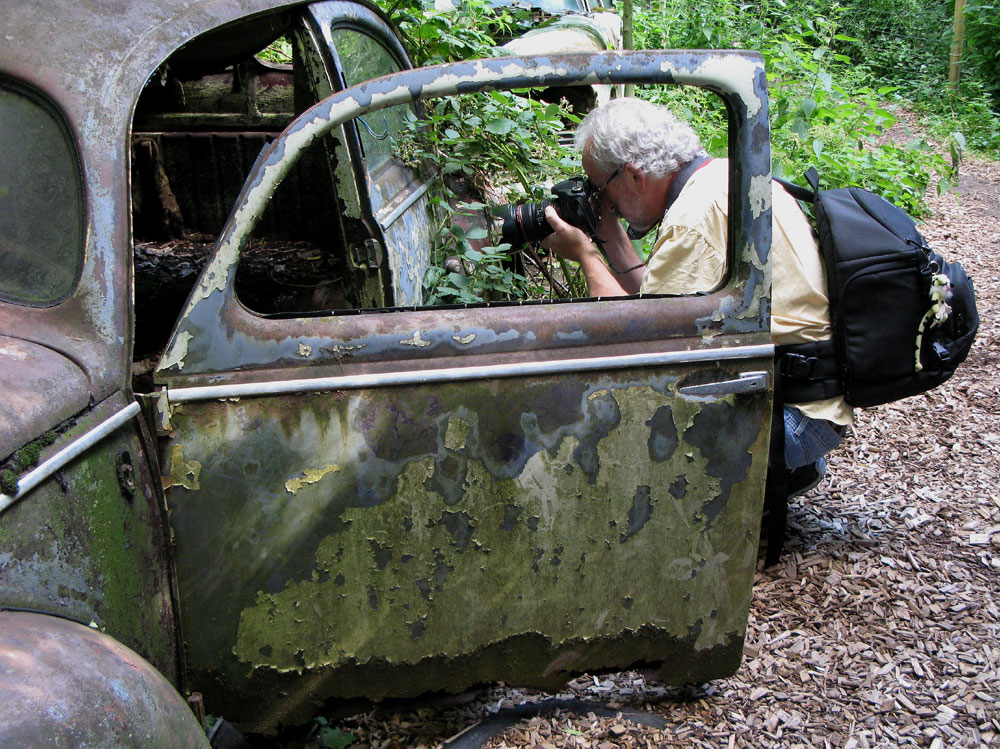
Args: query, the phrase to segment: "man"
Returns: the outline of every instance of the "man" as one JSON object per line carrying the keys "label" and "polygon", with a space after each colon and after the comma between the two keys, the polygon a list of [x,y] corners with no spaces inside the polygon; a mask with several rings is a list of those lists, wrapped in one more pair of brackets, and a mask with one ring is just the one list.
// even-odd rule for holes
{"label": "man", "polygon": [[[585,233],[562,220],[550,205],[545,216],[555,231],[541,243],[558,255],[580,263],[592,296],[610,296],[643,293],[687,294],[717,289],[726,272],[728,208],[728,160],[708,158],[691,126],[675,119],[667,110],[636,98],[615,99],[589,113],[576,132],[575,145],[582,153],[582,166],[593,186],[601,215],[595,235],[602,243],[609,262]],[[810,225],[794,199],[776,184],[773,189],[772,296],[771,332],[777,345],[823,340],[831,336],[829,305],[819,250]],[[827,467],[824,456],[841,442],[845,428],[853,422],[853,410],[840,396],[820,401],[783,407],[785,432],[784,458],[789,474],[786,489],[791,498],[820,483]],[[629,238],[639,238],[658,226],[660,231],[647,264],[640,263]],[[628,234],[617,218],[624,218],[629,224]]]}

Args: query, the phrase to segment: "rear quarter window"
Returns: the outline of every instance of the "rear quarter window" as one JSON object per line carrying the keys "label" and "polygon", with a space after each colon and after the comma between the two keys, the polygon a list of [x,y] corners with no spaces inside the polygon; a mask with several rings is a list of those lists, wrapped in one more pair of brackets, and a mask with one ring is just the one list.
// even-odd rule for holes
{"label": "rear quarter window", "polygon": [[83,183],[79,157],[67,123],[60,113],[40,95],[26,86],[0,77],[0,241],[0,300],[35,306],[51,306],[63,300],[72,292],[80,273],[84,255],[85,228]]}

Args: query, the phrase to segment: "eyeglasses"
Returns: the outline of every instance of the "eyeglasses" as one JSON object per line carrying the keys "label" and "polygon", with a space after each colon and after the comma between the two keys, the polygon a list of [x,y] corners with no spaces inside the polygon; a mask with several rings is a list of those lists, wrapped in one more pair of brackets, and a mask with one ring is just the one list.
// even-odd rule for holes
{"label": "eyeglasses", "polygon": [[[623,170],[624,166],[619,166],[604,183],[600,188],[592,181],[588,177],[587,181],[588,189],[594,202],[598,221],[600,220],[604,199],[604,193],[610,184]],[[617,214],[617,210],[612,203],[612,210]]]}
{"label": "eyeglasses", "polygon": [[624,167],[620,165],[605,182],[602,186],[599,187],[589,179],[587,181],[592,196],[599,202],[603,199],[604,193],[610,184],[622,171]]}

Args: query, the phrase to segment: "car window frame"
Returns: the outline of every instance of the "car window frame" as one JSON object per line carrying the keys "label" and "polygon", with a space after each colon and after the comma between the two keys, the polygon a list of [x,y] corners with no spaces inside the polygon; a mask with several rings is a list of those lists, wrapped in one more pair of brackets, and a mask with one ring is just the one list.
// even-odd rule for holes
{"label": "car window frame", "polygon": [[[279,141],[262,153],[175,330],[155,377],[160,383],[212,381],[223,371],[230,382],[254,381],[253,369],[293,370],[308,364],[310,378],[357,368],[391,371],[405,361],[411,366],[454,366],[455,346],[446,339],[448,330],[485,330],[497,325],[497,311],[486,304],[446,310],[436,307],[377,310],[332,311],[319,317],[265,318],[243,309],[232,297],[231,273],[254,224],[254,214],[293,163],[295,151],[354,117],[415,97],[428,98],[487,88],[524,88],[536,85],[646,82],[695,85],[714,91],[724,98],[730,117],[730,157],[742,151],[745,163],[730,159],[729,277],[726,285],[713,293],[655,301],[657,297],[615,298],[616,311],[634,327],[630,342],[617,346],[638,350],[660,336],[663,325],[673,326],[675,338],[700,338],[707,347],[718,337],[736,343],[770,343],[770,151],[765,74],[761,55],[743,50],[701,52],[665,51],[615,52],[558,56],[558,66],[541,64],[538,58],[485,59],[422,69],[370,81],[334,95],[302,114]],[[572,345],[564,345],[564,334],[533,305],[516,305],[502,314],[507,324],[523,331],[519,345],[498,342],[488,350],[479,344],[463,358],[463,366],[478,363],[485,354],[524,362],[542,350],[566,348],[559,356],[573,357]],[[601,298],[568,301],[580,327],[579,351],[619,339],[620,331],[608,331]],[[321,342],[329,335],[340,341],[335,347]],[[501,87],[495,81],[506,74],[510,75]],[[436,340],[426,339],[433,329]]]}

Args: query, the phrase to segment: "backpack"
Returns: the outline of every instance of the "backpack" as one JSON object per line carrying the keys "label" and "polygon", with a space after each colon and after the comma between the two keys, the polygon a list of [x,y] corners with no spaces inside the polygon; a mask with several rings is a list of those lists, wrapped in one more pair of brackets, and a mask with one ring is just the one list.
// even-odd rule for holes
{"label": "backpack", "polygon": [[906,212],[871,192],[856,187],[819,191],[817,170],[810,168],[805,175],[810,189],[777,179],[793,197],[812,205],[819,245],[826,273],[833,335],[830,340],[777,347],[777,364],[784,403],[795,404],[841,395],[855,407],[875,406],[924,392],[945,382],[968,355],[979,325],[973,285],[959,262],[949,262],[930,249]]}

